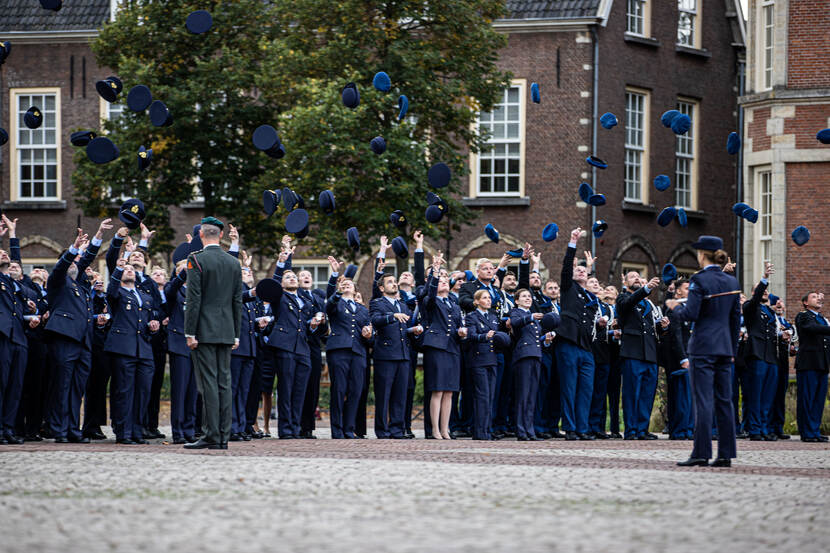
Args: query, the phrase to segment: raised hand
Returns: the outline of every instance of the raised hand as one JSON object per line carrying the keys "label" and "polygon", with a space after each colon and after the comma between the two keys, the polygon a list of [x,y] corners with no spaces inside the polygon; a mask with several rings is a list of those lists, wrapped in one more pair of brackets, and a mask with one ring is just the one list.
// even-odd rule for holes
{"label": "raised hand", "polygon": [[413,239],[415,243],[416,247],[416,249],[423,249],[423,240],[424,240],[422,231],[420,230],[415,230],[413,234]]}
{"label": "raised hand", "polygon": [[327,259],[330,265],[333,274],[334,273],[338,273],[339,275],[341,264],[332,256],[328,256],[328,258]]}
{"label": "raised hand", "polygon": [[774,266],[771,262],[765,262],[764,267],[764,274],[763,278],[768,279],[771,275],[775,273]]}
{"label": "raised hand", "polygon": [[728,257],[728,260],[726,264],[723,269],[723,272],[730,273],[734,273],[736,267],[736,263],[731,260],[731,257]]}
{"label": "raised hand", "polygon": [[155,231],[150,231],[143,223],[140,224],[141,234],[141,240],[145,240],[148,242],[150,241],[152,237],[155,233]]}
{"label": "raised hand", "polygon": [[16,238],[16,227],[18,218],[11,220],[4,214],[2,216],[2,220],[9,233],[9,238]]}
{"label": "raised hand", "polygon": [[77,236],[73,244],[75,249],[80,249],[81,245],[88,239],[88,235],[83,233],[83,229],[77,227]]}
{"label": "raised hand", "polygon": [[119,238],[123,239],[127,237],[129,233],[129,229],[126,227],[120,227],[116,233],[116,234]]}
{"label": "raised hand", "polygon": [[533,252],[530,256],[530,258],[534,266],[538,267],[540,264],[541,256],[541,252]]}
{"label": "raised hand", "polygon": [[589,275],[590,274],[595,263],[598,258],[593,257],[593,256],[590,251],[584,251],[584,255],[586,260],[586,266],[588,270]]}
{"label": "raised hand", "polygon": [[106,219],[102,220],[99,226],[95,235],[95,239],[102,240],[104,231],[112,229],[114,225],[111,224],[111,217]]}
{"label": "raised hand", "polygon": [[239,234],[237,228],[235,227],[231,224],[229,224],[229,238],[233,244],[234,243],[239,242]]}
{"label": "raised hand", "polygon": [[[193,238],[191,234],[187,233],[186,234],[186,241],[187,243],[191,243]],[[120,233],[120,230],[119,231]]]}
{"label": "raised hand", "polygon": [[577,243],[580,237],[581,237],[582,229],[579,227],[571,231],[570,242],[573,243]]}
{"label": "raised hand", "polygon": [[658,288],[660,283],[660,278],[656,277],[654,277],[648,281],[647,286],[650,290],[653,290]]}
{"label": "raised hand", "polygon": [[382,273],[384,271],[386,264],[385,258],[379,258],[378,261],[377,267],[377,271],[378,273]]}
{"label": "raised hand", "polygon": [[380,238],[380,253],[385,254],[389,247],[388,239],[387,236],[383,235]]}
{"label": "raised hand", "polygon": [[289,235],[285,235],[282,237],[281,244],[283,249],[290,249],[291,247],[291,243],[292,237]]}
{"label": "raised hand", "polygon": [[127,236],[124,247],[126,252],[131,254],[132,253],[136,250],[137,246],[133,241],[131,237]]}
{"label": "raised hand", "polygon": [[526,242],[523,249],[522,259],[524,260],[528,260],[528,259],[533,253],[533,249],[531,244],[527,242]]}

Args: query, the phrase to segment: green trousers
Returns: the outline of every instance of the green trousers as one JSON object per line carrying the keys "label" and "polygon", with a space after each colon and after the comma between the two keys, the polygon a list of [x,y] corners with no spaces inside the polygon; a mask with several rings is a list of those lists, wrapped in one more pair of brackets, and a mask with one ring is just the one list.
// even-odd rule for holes
{"label": "green trousers", "polygon": [[203,440],[214,443],[227,443],[230,437],[232,422],[231,356],[232,346],[228,344],[208,344],[200,342],[197,348],[191,351],[191,355],[196,383],[199,391],[202,395],[202,403],[203,407],[202,422]]}

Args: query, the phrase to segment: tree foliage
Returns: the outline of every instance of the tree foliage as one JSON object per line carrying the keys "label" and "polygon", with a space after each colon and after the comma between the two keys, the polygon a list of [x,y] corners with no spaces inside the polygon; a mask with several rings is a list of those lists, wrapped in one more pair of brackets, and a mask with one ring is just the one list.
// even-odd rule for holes
{"label": "tree foliage", "polygon": [[[458,200],[466,149],[479,150],[482,139],[473,131],[477,110],[490,108],[510,79],[496,68],[496,58],[505,38],[492,30],[492,21],[504,13],[502,0],[284,0],[276,3],[259,0],[190,1],[158,0],[150,2],[126,2],[115,21],[105,26],[93,47],[100,64],[111,68],[125,83],[122,99],[134,84],[146,84],[170,108],[175,124],[166,128],[152,127],[146,113],[129,113],[105,126],[122,153],[118,160],[98,167],[79,151],[74,179],[77,199],[90,214],[111,208],[122,195],[135,195],[146,201],[149,224],[160,230],[161,243],[173,239],[167,208],[204,195],[205,211],[223,216],[238,225],[247,247],[269,254],[276,249],[286,213],[283,208],[268,220],[261,211],[262,190],[289,187],[304,197],[312,220],[309,236],[300,242],[318,253],[348,254],[344,230],[355,225],[361,233],[363,254],[369,251],[371,237],[398,232],[387,219],[393,209],[403,209],[412,226],[435,238],[448,231],[447,219],[436,227],[425,222],[428,166],[439,160],[450,164],[455,178],[449,190],[438,191],[450,204],[450,220],[455,228],[473,216]],[[262,123],[277,127],[287,152],[282,160],[274,160],[253,148],[251,134]],[[195,9],[209,9],[215,22],[205,35],[192,35],[183,27],[187,15]],[[352,111],[341,104],[341,87],[354,81],[360,89],[361,105]],[[338,208],[332,216],[323,214],[314,200],[324,188],[334,191]],[[154,149],[153,165],[147,173],[139,173],[134,155],[141,143]],[[394,87],[386,94],[370,86],[377,70],[389,73]],[[397,102],[400,93],[410,98],[409,116],[399,123]],[[368,144],[375,135],[386,138],[387,152],[375,156]]]}

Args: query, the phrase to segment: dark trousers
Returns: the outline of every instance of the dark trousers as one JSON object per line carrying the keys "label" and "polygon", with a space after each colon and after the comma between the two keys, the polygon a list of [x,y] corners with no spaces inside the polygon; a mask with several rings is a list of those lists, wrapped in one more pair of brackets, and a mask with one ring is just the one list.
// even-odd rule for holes
{"label": "dark trousers", "polygon": [[197,399],[197,387],[191,357],[170,353],[169,357],[170,361],[171,425],[173,439],[180,439],[194,436],[196,429]]}
{"label": "dark trousers", "polygon": [[736,440],[731,397],[732,371],[732,363],[729,357],[717,356],[708,356],[704,357],[691,357],[690,362],[692,373],[692,390],[694,397],[695,415],[694,446],[691,457],[695,458],[708,459],[712,458],[712,441],[713,413],[717,422],[718,432],[718,458],[736,458]]}
{"label": "dark trousers", "polygon": [[314,431],[316,427],[316,412],[319,400],[321,373],[322,375],[322,354],[320,349],[316,347],[311,347],[310,360],[310,364],[311,368],[306,388],[300,422],[300,429],[302,433],[310,433]]}
{"label": "dark trousers", "polygon": [[515,420],[517,437],[535,437],[534,419],[541,363],[540,358],[526,357],[513,362],[514,403],[513,418]]}
{"label": "dark trousers", "polygon": [[305,393],[311,369],[309,356],[296,354],[291,352],[275,349],[274,354],[277,375],[278,405],[278,434],[280,438],[292,436],[299,436],[301,429],[300,419],[302,414],[302,409],[305,398]]}
{"label": "dark trousers", "polygon": [[[406,432],[411,432],[412,415],[414,400],[414,394],[416,383],[417,360],[418,352],[414,349],[410,349],[410,376],[407,389],[406,405],[405,410],[405,426]],[[425,424],[429,424],[431,428],[431,421],[429,421],[429,410],[426,406],[423,410],[425,419]],[[424,396],[425,398],[429,397],[425,392]]]}
{"label": "dark trousers", "polygon": [[622,391],[623,413],[626,437],[631,436],[643,436],[648,432],[651,413],[657,384],[658,369],[657,364],[628,358],[622,358],[622,381],[623,387]]}
{"label": "dark trousers", "polygon": [[[546,350],[542,352],[540,375],[534,421],[536,434],[551,432],[558,429],[558,420],[553,421],[553,409],[551,391],[553,384],[553,378],[557,379],[556,386],[558,391],[558,374],[555,373],[554,366],[553,357],[549,351]],[[560,401],[557,396],[557,403]]]}
{"label": "dark trousers", "polygon": [[48,350],[46,345],[42,340],[30,336],[28,349],[27,362],[24,378],[22,395],[16,421],[16,433],[21,436],[33,436],[39,434],[48,398],[46,396],[46,378]]}
{"label": "dark trousers", "polygon": [[52,381],[50,385],[51,395],[51,404],[48,416],[48,424],[53,437],[72,438],[81,438],[80,421],[80,408],[83,395],[85,391],[91,364],[91,352],[80,343],[58,335],[52,337],[49,347],[50,362],[52,367]]}
{"label": "dark trousers", "polygon": [[473,438],[484,440],[491,438],[490,429],[492,406],[495,399],[496,366],[488,366],[486,367],[476,367],[471,369],[472,380],[474,395],[474,413]]}
{"label": "dark trousers", "polygon": [[14,435],[18,408],[21,400],[28,354],[27,346],[15,344],[4,337],[0,337],[0,427],[0,434],[9,435]]}
{"label": "dark trousers", "polygon": [[257,422],[258,409],[261,399],[262,388],[261,365],[262,353],[258,352],[253,368],[246,406],[246,432],[253,432],[253,427]]}
{"label": "dark trousers", "polygon": [[103,348],[93,347],[92,354],[91,370],[88,378],[84,400],[84,420],[83,429],[84,433],[99,431],[101,426],[107,426],[107,394],[112,371],[108,352],[104,352]]}
{"label": "dark trousers", "polygon": [[472,426],[474,417],[473,411],[474,407],[474,386],[471,371],[466,368],[463,354],[460,357],[460,391],[453,393],[452,405],[450,423],[450,430],[455,431],[461,430],[469,432]]}
{"label": "dark trousers", "polygon": [[765,435],[771,433],[770,420],[770,414],[775,395],[777,380],[777,365],[753,357],[747,364],[747,395],[744,399],[747,405],[747,424],[745,430],[751,435]]}
{"label": "dark trousers", "polygon": [[204,441],[214,443],[227,443],[230,435],[232,420],[231,374],[230,368],[231,352],[232,345],[228,344],[207,344],[200,342],[197,348],[191,352],[191,357],[197,386],[202,398],[202,415],[201,426]]}
{"label": "dark trousers", "polygon": [[139,440],[143,439],[143,429],[142,424],[146,419],[146,409],[148,404],[154,368],[152,359],[139,359],[135,357],[116,354],[110,354],[115,386],[112,419],[113,417],[113,429],[118,439],[130,439]]}
{"label": "dark trousers", "polygon": [[784,363],[779,362],[777,366],[776,388],[770,416],[770,420],[771,432],[777,434],[784,434],[784,428],[786,408],[785,409],[787,391],[789,380],[789,366],[787,357]]}
{"label": "dark trousers", "polygon": [[385,438],[403,436],[405,431],[405,412],[407,384],[409,379],[410,365],[409,360],[392,361],[375,359],[374,364],[375,424],[375,433],[377,438]]}
{"label": "dark trousers", "polygon": [[497,356],[499,363],[497,366],[497,374],[495,411],[493,423],[493,431],[504,432],[511,430],[515,430],[515,421],[511,420],[512,414],[513,390],[513,370],[510,352],[506,352]]}
{"label": "dark trousers", "polygon": [[[736,364],[733,371],[732,392],[732,399],[736,431],[741,432],[748,432],[748,424],[747,420],[748,416],[748,368],[745,366],[738,367]],[[742,395],[743,403],[741,404],[740,399]]]}
{"label": "dark trousers", "polygon": [[355,433],[357,436],[364,437],[367,435],[367,410],[366,410],[370,385],[372,381],[372,357],[367,354],[366,359],[366,368],[364,374],[363,388],[358,403],[357,412],[355,422]]}
{"label": "dark trousers", "polygon": [[609,372],[607,390],[609,417],[609,428],[612,433],[619,433],[620,429],[620,406],[622,378],[622,366],[620,358],[614,358],[609,367]]}
{"label": "dark trousers", "polygon": [[254,357],[232,356],[231,359],[231,379],[232,401],[232,425],[231,432],[238,434],[243,433],[247,422],[246,409],[248,396],[253,372],[254,362]]}
{"label": "dark trousers", "polygon": [[594,382],[589,419],[589,428],[591,432],[600,433],[605,433],[606,411],[606,403],[608,376],[610,369],[609,364],[595,364]]}
{"label": "dark trousers", "polygon": [[670,436],[683,438],[692,435],[694,428],[692,395],[691,388],[691,378],[688,369],[679,369],[667,375],[667,397],[672,398],[668,403],[668,428]]}
{"label": "dark trousers", "polygon": [[166,345],[160,340],[156,343],[154,339],[153,346],[153,365],[154,369],[148,401],[145,422],[145,428],[150,429],[157,429],[159,424],[160,398],[161,389],[163,385],[167,356]]}
{"label": "dark trousers", "polygon": [[821,371],[801,370],[796,373],[797,389],[797,421],[799,432],[801,438],[817,438],[821,437],[820,428],[824,406],[828,391],[828,374]]}
{"label": "dark trousers", "polygon": [[365,354],[357,354],[348,349],[337,349],[326,352],[331,382],[330,395],[330,421],[332,438],[355,437],[355,422],[360,398],[364,385],[366,359]]}
{"label": "dark trousers", "polygon": [[572,432],[585,433],[589,432],[589,418],[595,368],[593,354],[580,348],[571,342],[560,340],[556,346],[556,356],[560,382],[560,391],[562,412],[563,430]]}

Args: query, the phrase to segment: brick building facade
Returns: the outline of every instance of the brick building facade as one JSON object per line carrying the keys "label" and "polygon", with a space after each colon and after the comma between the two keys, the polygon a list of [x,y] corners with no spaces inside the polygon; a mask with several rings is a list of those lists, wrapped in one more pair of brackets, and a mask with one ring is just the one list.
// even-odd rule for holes
{"label": "brick building facade", "polygon": [[[618,283],[620,271],[631,267],[652,276],[669,260],[687,273],[696,267],[690,244],[700,234],[718,234],[733,243],[735,220],[723,207],[736,196],[736,160],[725,152],[725,136],[737,127],[738,68],[744,54],[743,19],[736,0],[592,0],[535,2],[507,0],[508,16],[493,25],[509,37],[498,64],[515,75],[498,108],[480,117],[480,125],[492,131],[493,150],[470,158],[470,173],[461,184],[465,203],[482,211],[478,220],[427,248],[446,251],[452,268],[468,269],[482,256],[498,258],[506,247],[515,247],[527,240],[543,251],[543,270],[556,277],[569,230],[577,225],[588,229],[596,218],[609,222],[609,231],[594,243],[600,278]],[[50,265],[78,223],[90,228],[95,223],[80,216],[72,197],[73,148],[67,137],[74,128],[91,128],[113,108],[96,94],[93,84],[110,73],[97,66],[88,45],[117,2],[108,0],[76,0],[56,14],[40,10],[36,3],[12,0],[10,13],[0,15],[0,39],[14,42],[14,52],[0,71],[0,125],[15,136],[0,152],[0,191],[4,211],[22,220],[23,254],[31,263]],[[49,144],[55,160],[39,160],[39,170],[22,141],[34,138],[19,134],[14,112],[29,101],[50,101],[42,95],[55,97],[55,144]],[[660,124],[660,114],[675,107],[688,112],[694,121],[691,132],[681,140]],[[684,206],[689,216],[688,227],[655,225],[656,214],[668,205]],[[609,201],[595,211],[578,200],[577,187],[586,180]],[[297,264],[312,270],[318,283],[323,284],[329,272],[324,259],[296,259]],[[551,220],[560,226],[560,238],[547,245],[541,239],[541,229]],[[620,124],[609,131],[599,126],[598,117],[607,110],[616,114]],[[199,209],[176,209],[175,220],[192,223],[202,215]],[[489,221],[501,231],[502,243],[489,243],[481,229]],[[658,173],[670,176],[672,188],[658,193],[651,182]],[[583,160],[592,153],[608,162],[608,170],[593,170]],[[539,82],[542,100],[538,105],[530,101],[530,85]],[[362,270],[359,284],[367,291],[371,275]],[[273,260],[256,260],[263,275]],[[20,167],[30,164],[26,180]]]}
{"label": "brick building facade", "polygon": [[[830,23],[830,0],[750,0],[747,21],[748,48],[747,59],[746,92],[738,101],[744,113],[744,155],[742,200],[760,211],[757,224],[744,223],[742,235],[744,282],[748,285],[759,280],[765,260],[774,263],[776,272],[771,279],[771,291],[785,300],[790,315],[800,310],[800,297],[809,290],[826,291],[830,285],[830,277],[821,269],[830,244],[830,226],[825,217],[827,201],[825,197],[830,181],[830,148],[815,140],[816,132],[830,125],[830,54],[819,40]],[[798,225],[806,225],[813,235],[804,247],[797,247],[789,236]]]}

